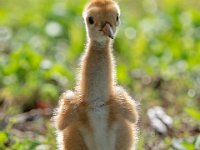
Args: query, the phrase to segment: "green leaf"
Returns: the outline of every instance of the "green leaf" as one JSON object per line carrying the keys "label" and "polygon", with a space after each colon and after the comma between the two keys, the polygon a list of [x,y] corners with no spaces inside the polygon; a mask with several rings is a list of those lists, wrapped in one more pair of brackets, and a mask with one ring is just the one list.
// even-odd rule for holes
{"label": "green leaf", "polygon": [[[6,133],[5,132],[1,132],[0,130],[0,143],[4,143],[8,141],[8,138]],[[0,146],[1,146],[1,145],[0,144]]]}
{"label": "green leaf", "polygon": [[186,113],[195,119],[200,122],[200,112],[196,110],[195,110],[192,108],[186,108],[185,111]]}
{"label": "green leaf", "polygon": [[187,142],[183,142],[182,145],[188,150],[194,150],[195,148],[194,144]]}

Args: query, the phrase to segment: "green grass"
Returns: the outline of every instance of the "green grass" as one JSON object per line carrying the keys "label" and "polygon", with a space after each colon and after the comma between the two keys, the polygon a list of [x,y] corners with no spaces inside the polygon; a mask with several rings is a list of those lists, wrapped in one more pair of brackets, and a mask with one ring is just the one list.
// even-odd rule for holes
{"label": "green grass", "polygon": [[[129,0],[118,0],[122,10],[121,23],[114,45],[114,52],[117,62],[117,76],[119,84],[123,85],[140,104],[140,108],[141,120],[139,124],[140,130],[139,149],[178,149],[178,147],[185,147],[185,149],[192,149],[200,147],[200,142],[199,131],[194,129],[199,126],[200,86],[200,23],[199,0],[164,0],[160,1],[154,0],[137,0],[133,1]],[[32,127],[28,131],[34,135],[25,134],[21,138],[17,132],[28,133],[17,126],[17,122],[13,123],[9,119],[32,109],[43,108],[55,108],[61,93],[67,89],[73,89],[75,82],[75,77],[77,70],[79,58],[85,47],[86,38],[83,20],[81,16],[84,5],[87,1],[85,0],[79,1],[41,0],[14,0],[12,1],[0,1],[0,122],[0,149],[36,149],[37,146],[43,145],[49,146],[49,149],[55,149],[55,132],[50,119],[50,115],[41,115],[44,120],[38,123],[44,125],[44,129],[38,130],[34,121],[26,122]],[[173,119],[173,134],[169,134],[162,136],[156,133],[150,125],[147,115],[147,110],[153,106],[162,106],[165,110]],[[51,32],[53,27],[55,32]]]}

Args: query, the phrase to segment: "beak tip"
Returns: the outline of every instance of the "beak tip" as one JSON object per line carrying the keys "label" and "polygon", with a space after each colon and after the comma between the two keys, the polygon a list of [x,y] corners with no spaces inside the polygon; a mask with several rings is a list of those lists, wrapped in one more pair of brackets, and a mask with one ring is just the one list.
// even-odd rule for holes
{"label": "beak tip", "polygon": [[110,35],[109,38],[114,39],[114,36],[112,35]]}

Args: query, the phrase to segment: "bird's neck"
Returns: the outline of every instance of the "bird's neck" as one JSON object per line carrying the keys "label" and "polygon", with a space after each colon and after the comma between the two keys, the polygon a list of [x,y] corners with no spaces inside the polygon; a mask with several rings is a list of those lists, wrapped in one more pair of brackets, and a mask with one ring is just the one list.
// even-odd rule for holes
{"label": "bird's neck", "polygon": [[108,99],[110,94],[112,93],[114,81],[113,65],[112,50],[111,45],[112,47],[112,43],[109,41],[103,44],[93,41],[89,41],[86,50],[85,54],[83,57],[82,62],[80,83],[80,89],[81,93],[86,101],[89,101],[89,104],[93,106],[99,106],[105,104]]}

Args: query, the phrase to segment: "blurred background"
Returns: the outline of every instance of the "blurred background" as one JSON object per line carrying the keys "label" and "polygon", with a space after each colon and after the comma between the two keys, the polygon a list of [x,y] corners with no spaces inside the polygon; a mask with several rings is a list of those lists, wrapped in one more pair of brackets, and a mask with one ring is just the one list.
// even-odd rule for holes
{"label": "blurred background", "polygon": [[[116,39],[114,45],[114,53],[117,63],[117,76],[119,83],[125,87],[138,102],[141,118],[139,122],[139,137],[138,150],[164,150],[168,149],[187,150],[195,150],[200,149],[200,4],[199,0],[127,0],[118,0],[122,12],[121,19],[121,25]],[[79,58],[84,49],[86,40],[86,35],[82,17],[82,11],[87,0],[6,0],[0,1],[0,149],[13,150],[52,150],[56,149],[55,132],[51,120],[52,113],[57,104],[60,94],[67,89],[73,89],[78,66]]]}

